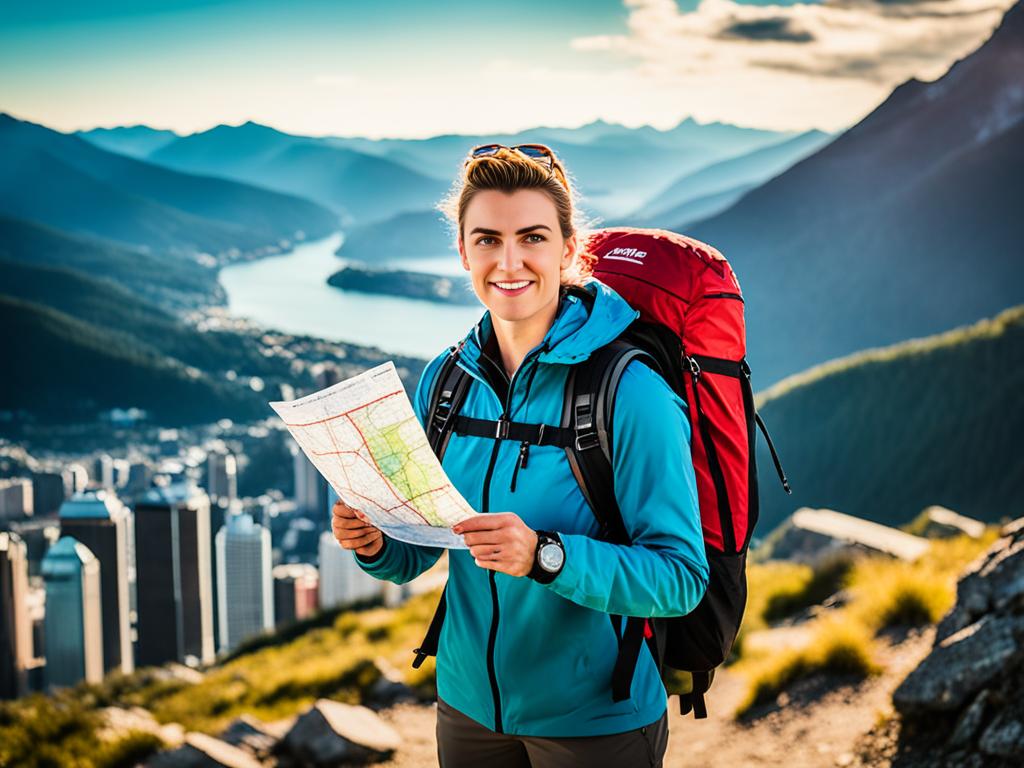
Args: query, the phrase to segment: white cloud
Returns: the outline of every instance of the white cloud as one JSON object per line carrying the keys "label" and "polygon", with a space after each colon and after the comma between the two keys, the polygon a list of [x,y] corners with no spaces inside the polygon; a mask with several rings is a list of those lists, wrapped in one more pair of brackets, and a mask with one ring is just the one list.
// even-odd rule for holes
{"label": "white cloud", "polygon": [[871,0],[828,0],[819,4],[756,6],[724,0],[705,0],[692,12],[681,11],[674,0],[624,0],[629,12],[626,34],[574,38],[571,47],[582,52],[603,52],[621,61],[646,82],[657,84],[667,96],[684,95],[694,104],[694,116],[782,128],[812,124],[835,130],[855,121],[888,95],[895,86],[911,77],[930,81],[942,75],[954,61],[976,49],[989,35],[1013,0],[907,0],[888,3]]}

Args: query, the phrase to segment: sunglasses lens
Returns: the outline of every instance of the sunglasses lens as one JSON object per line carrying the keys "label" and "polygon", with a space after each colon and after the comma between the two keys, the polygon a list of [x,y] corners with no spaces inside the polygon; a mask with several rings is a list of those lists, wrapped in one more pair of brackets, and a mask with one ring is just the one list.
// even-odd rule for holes
{"label": "sunglasses lens", "polygon": [[550,168],[553,164],[553,157],[550,149],[542,145],[518,145],[517,150],[534,160],[543,164]]}
{"label": "sunglasses lens", "polygon": [[497,153],[500,148],[500,145],[494,144],[484,145],[474,148],[471,153],[471,157],[480,157],[493,155]]}

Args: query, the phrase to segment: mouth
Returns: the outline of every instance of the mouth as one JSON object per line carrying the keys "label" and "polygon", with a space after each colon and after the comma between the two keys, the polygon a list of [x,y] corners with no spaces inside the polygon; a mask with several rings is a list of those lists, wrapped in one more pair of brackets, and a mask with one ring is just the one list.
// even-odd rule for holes
{"label": "mouth", "polygon": [[515,296],[521,294],[527,290],[533,285],[534,281],[524,280],[518,281],[496,281],[489,284],[505,296]]}

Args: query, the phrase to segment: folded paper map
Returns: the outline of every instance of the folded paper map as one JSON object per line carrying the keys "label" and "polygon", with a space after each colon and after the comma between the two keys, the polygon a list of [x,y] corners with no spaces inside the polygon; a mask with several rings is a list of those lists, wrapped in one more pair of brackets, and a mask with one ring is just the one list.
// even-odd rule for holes
{"label": "folded paper map", "polygon": [[415,544],[466,549],[462,537],[453,533],[449,527],[477,514],[449,480],[431,448],[404,389],[393,362],[388,362],[295,401],[268,403],[282,419],[301,449],[346,505],[357,510],[358,516],[393,538]]}

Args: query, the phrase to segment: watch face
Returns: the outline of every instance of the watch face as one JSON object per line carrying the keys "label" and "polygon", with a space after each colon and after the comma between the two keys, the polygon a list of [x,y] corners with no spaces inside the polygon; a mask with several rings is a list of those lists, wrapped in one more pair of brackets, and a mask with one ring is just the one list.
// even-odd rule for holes
{"label": "watch face", "polygon": [[541,547],[539,554],[539,561],[542,568],[549,572],[556,572],[561,568],[564,558],[564,551],[557,544],[549,543]]}

